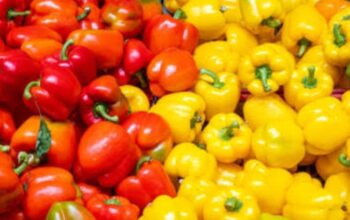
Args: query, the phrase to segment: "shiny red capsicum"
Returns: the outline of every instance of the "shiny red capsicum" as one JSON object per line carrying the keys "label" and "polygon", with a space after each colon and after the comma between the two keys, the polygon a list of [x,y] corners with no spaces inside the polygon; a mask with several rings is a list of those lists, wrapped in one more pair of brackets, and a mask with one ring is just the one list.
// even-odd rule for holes
{"label": "shiny red capsicum", "polygon": [[176,191],[174,186],[170,178],[167,174],[160,162],[156,160],[152,160],[152,158],[147,156],[140,159],[137,164],[136,169],[136,176],[130,176],[123,180],[119,185],[116,190],[118,194],[128,199],[135,204],[141,209],[154,200],[157,196],[164,195],[168,195],[172,197],[176,197]]}
{"label": "shiny red capsicum", "polygon": [[96,78],[97,71],[97,67],[96,60],[93,53],[86,47],[73,45],[74,44],[72,40],[68,40],[64,45],[61,52],[56,53],[50,56],[44,58],[41,63],[44,68],[46,67],[55,66],[68,69],[72,71],[78,79],[82,85],[85,85],[91,81]]}
{"label": "shiny red capsicum", "polygon": [[78,12],[79,16],[77,16],[77,19],[80,25],[80,29],[92,29],[94,30],[103,29],[104,27],[101,17],[101,11],[97,4],[93,1],[88,2],[87,0],[84,4],[83,2],[82,5],[78,8]]}
{"label": "shiny red capsicum", "polygon": [[142,0],[139,2],[141,2],[143,10],[143,18],[145,22],[148,22],[148,20],[157,15],[163,14],[162,13],[162,5],[160,1],[161,0]]}
{"label": "shiny red capsicum", "polygon": [[16,129],[15,123],[13,117],[10,112],[2,108],[0,108],[0,150],[1,152],[2,145],[10,143],[12,136],[14,133]]}
{"label": "shiny red capsicum", "polygon": [[127,100],[121,92],[116,79],[110,75],[104,75],[97,78],[84,88],[80,96],[79,104],[79,108],[82,120],[87,125],[89,125],[105,120],[117,123],[122,119],[126,117],[129,111],[129,106]]}
{"label": "shiny red capsicum", "polygon": [[25,220],[25,217],[23,211],[18,207],[11,209],[10,211],[3,214],[0,214],[0,219],[13,220]]}
{"label": "shiny red capsicum", "polygon": [[109,196],[105,194],[98,194],[90,198],[86,206],[89,211],[95,216],[96,220],[118,220],[116,219],[125,220],[137,220],[140,210],[136,205],[130,203],[127,199],[120,196]]}
{"label": "shiny red capsicum", "polygon": [[68,69],[64,69],[59,67],[48,67],[42,69],[41,74],[40,80],[34,81],[28,83],[23,93],[23,101],[32,111],[37,113],[41,112],[46,115],[55,120],[66,120],[70,115],[75,108],[79,100],[79,97],[81,90],[80,82],[72,71]]}
{"label": "shiny red capsicum", "polygon": [[88,184],[83,182],[81,182],[76,185],[78,186],[81,193],[83,202],[86,204],[92,196],[102,193],[100,189],[97,187],[93,185]]}

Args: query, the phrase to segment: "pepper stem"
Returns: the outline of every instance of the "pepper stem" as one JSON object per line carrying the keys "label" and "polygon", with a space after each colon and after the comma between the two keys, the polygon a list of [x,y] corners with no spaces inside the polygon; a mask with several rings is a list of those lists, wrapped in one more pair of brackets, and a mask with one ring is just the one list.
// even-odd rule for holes
{"label": "pepper stem", "polygon": [[72,39],[70,39],[66,41],[63,46],[61,52],[60,56],[61,60],[68,60],[68,53],[67,51],[70,46],[74,44],[74,40]]}
{"label": "pepper stem", "polygon": [[348,159],[347,155],[343,153],[339,155],[338,160],[340,164],[346,167],[350,167],[350,159]]}
{"label": "pepper stem", "polygon": [[261,24],[274,29],[278,29],[282,24],[282,23],[279,19],[271,17],[264,19]]}
{"label": "pepper stem", "polygon": [[173,17],[173,18],[178,19],[186,19],[187,17],[186,13],[181,9],[177,9],[174,14]]}
{"label": "pepper stem", "polygon": [[40,159],[34,155],[33,154],[29,154],[23,151],[20,151],[18,155],[18,163],[21,164],[17,167],[13,169],[16,174],[19,175],[30,165],[35,165],[40,163]]}
{"label": "pepper stem", "polygon": [[195,128],[196,124],[202,122],[202,117],[196,112],[192,118],[190,122],[190,125],[191,129]]}
{"label": "pepper stem", "polygon": [[243,204],[237,197],[231,197],[226,200],[224,206],[225,204],[225,209],[229,212],[237,212],[242,208]]}
{"label": "pepper stem", "polygon": [[81,21],[83,20],[87,17],[88,17],[91,12],[91,8],[88,6],[86,7],[85,7],[83,12],[76,17],[77,21]]}
{"label": "pepper stem", "polygon": [[339,24],[335,24],[333,27],[334,43],[336,46],[340,48],[341,47],[345,45],[346,43],[346,37],[344,33],[343,33],[341,29],[341,25]]}
{"label": "pepper stem", "polygon": [[93,110],[95,116],[100,117],[106,120],[111,122],[118,123],[119,121],[119,120],[118,116],[112,116],[108,114],[108,108],[106,104],[104,103],[96,103]]}
{"label": "pepper stem", "polygon": [[258,67],[257,66],[255,74],[257,79],[260,79],[261,81],[265,92],[269,92],[271,91],[271,87],[268,84],[268,79],[271,78],[272,72],[271,68],[267,65],[263,65]]}
{"label": "pepper stem", "polygon": [[10,146],[6,145],[0,145],[0,152],[2,152],[6,153],[10,151]]}
{"label": "pepper stem", "polygon": [[302,38],[298,43],[299,49],[296,55],[297,55],[298,58],[301,58],[305,53],[311,45],[311,42],[305,38]]}
{"label": "pepper stem", "polygon": [[302,81],[302,84],[303,82],[305,88],[311,89],[316,87],[317,85],[317,78],[315,78],[315,70],[316,72],[315,66],[310,66],[308,69],[308,76],[304,77]]}
{"label": "pepper stem", "polygon": [[25,99],[30,100],[28,99],[32,98],[32,95],[30,91],[32,87],[40,86],[40,82],[38,79],[37,81],[33,81],[27,84],[24,90],[24,91],[23,95]]}
{"label": "pepper stem", "polygon": [[231,138],[235,136],[234,131],[235,128],[240,128],[239,122],[237,121],[233,121],[233,123],[229,126],[222,128],[219,132],[219,134],[220,138],[226,141],[231,139]]}
{"label": "pepper stem", "polygon": [[114,198],[106,200],[105,199],[105,204],[108,205],[117,205],[117,206],[121,205],[121,203],[118,199]]}
{"label": "pepper stem", "polygon": [[31,11],[30,10],[22,11],[16,11],[13,9],[9,9],[7,13],[7,17],[10,21],[11,20],[16,17],[23,16],[25,16],[30,15]]}
{"label": "pepper stem", "polygon": [[140,157],[142,158],[138,160],[140,161],[138,161],[135,169],[136,173],[140,170],[144,163],[148,163],[148,162],[152,161],[152,157],[150,156],[142,156],[144,157]]}
{"label": "pepper stem", "polygon": [[146,88],[148,87],[148,83],[146,78],[145,80],[145,76],[141,73],[143,72],[139,71],[134,74],[136,78],[137,78],[140,83],[141,88],[145,89]]}
{"label": "pepper stem", "polygon": [[346,68],[345,74],[349,77],[350,77],[350,64],[348,64]]}
{"label": "pepper stem", "polygon": [[209,76],[213,79],[213,83],[212,84],[214,88],[218,88],[219,89],[223,87],[224,87],[225,84],[222,82],[220,80],[216,73],[208,69],[207,69],[204,68],[200,70],[200,74],[204,75],[208,75]]}

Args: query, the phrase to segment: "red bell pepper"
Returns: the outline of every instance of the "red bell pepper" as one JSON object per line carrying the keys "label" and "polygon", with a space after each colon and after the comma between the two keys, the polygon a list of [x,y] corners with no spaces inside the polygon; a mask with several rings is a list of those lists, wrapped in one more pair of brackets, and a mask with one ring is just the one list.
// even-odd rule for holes
{"label": "red bell pepper", "polygon": [[81,46],[77,46],[73,45],[73,40],[68,40],[64,45],[61,52],[56,53],[44,58],[41,62],[42,66],[45,67],[55,66],[68,69],[72,71],[78,79],[82,85],[85,85],[91,81],[96,78],[97,73],[96,60],[92,52],[88,48]]}
{"label": "red bell pepper", "polygon": [[110,75],[105,75],[97,78],[84,88],[80,96],[79,104],[79,108],[82,120],[86,125],[90,125],[105,120],[117,123],[128,115],[129,107],[127,100],[121,92],[116,79]]}
{"label": "red bell pepper", "polygon": [[5,37],[8,32],[17,25],[21,25],[23,21],[23,17],[29,15],[30,11],[26,10],[26,6],[25,1],[21,1],[17,0],[18,1],[12,0],[2,0],[0,3],[0,38]]}
{"label": "red bell pepper", "polygon": [[100,4],[99,3],[99,0],[75,0],[75,1],[78,5],[82,5],[90,3],[92,3],[96,5]]}
{"label": "red bell pepper", "polygon": [[2,108],[0,108],[0,147],[1,149],[1,144],[9,144],[14,133],[16,129],[15,123],[11,113],[6,110]]}
{"label": "red bell pepper", "polygon": [[23,95],[23,100],[26,105],[34,112],[39,113],[40,111],[44,114],[55,120],[63,120],[67,119],[75,108],[78,102],[81,89],[79,81],[72,71],[65,69],[57,67],[46,67],[41,72],[41,79],[37,81],[33,81],[28,84],[25,89]]}
{"label": "red bell pepper", "polygon": [[21,183],[25,186],[26,190],[23,202],[24,212],[25,216],[27,220],[40,220],[44,219],[51,206],[56,202],[65,201],[74,201],[77,197],[77,191],[72,174],[67,170],[55,167],[40,167],[29,171],[24,174],[21,178]]}
{"label": "red bell pepper", "polygon": [[197,45],[199,38],[199,33],[195,26],[191,24],[178,19],[174,18],[169,15],[158,15],[150,19],[146,24],[143,34],[143,38],[146,45],[152,51],[157,54],[168,48],[175,47],[181,49],[186,50],[192,53]]}
{"label": "red bell pepper", "polygon": [[118,85],[122,86],[123,85],[129,84],[130,80],[132,79],[132,75],[127,74],[125,70],[123,69],[125,68],[120,67],[118,68],[116,68],[113,73],[113,76],[116,78]]}
{"label": "red bell pepper", "polygon": [[137,0],[110,0],[106,2],[101,11],[103,22],[109,25],[110,29],[117,30],[121,32],[125,38],[129,38],[137,36],[142,31],[143,25],[143,11],[141,3]]}
{"label": "red bell pepper", "polygon": [[17,207],[16,208],[9,210],[11,211],[3,214],[0,214],[0,219],[13,220],[25,220],[25,217],[23,211]]}
{"label": "red bell pepper", "polygon": [[0,52],[4,51],[6,48],[4,41],[3,42],[2,38],[0,38]]}
{"label": "red bell pepper", "polygon": [[164,195],[168,195],[172,197],[176,197],[176,191],[174,186],[170,178],[167,174],[162,165],[159,161],[150,159],[152,157],[144,157],[139,160],[136,169],[136,176],[132,176],[128,177],[122,181],[119,185],[116,190],[118,194],[128,199],[135,204],[141,209],[154,200],[157,196]]}
{"label": "red bell pepper", "polygon": [[157,15],[158,15],[162,14],[162,5],[160,1],[161,0],[141,0],[141,2],[143,10],[143,18],[145,22],[148,22],[148,20]]}
{"label": "red bell pepper", "polygon": [[137,220],[140,210],[136,205],[132,204],[125,198],[118,196],[109,196],[105,194],[98,194],[90,198],[86,206],[89,211],[95,216],[96,220],[114,220],[118,219],[123,220]]}
{"label": "red bell pepper", "polygon": [[199,71],[197,67],[193,57],[188,51],[182,50],[175,48],[170,48],[156,55],[148,66],[147,71],[147,76],[149,81],[150,87],[152,94],[159,97],[164,95],[169,92],[176,92],[188,90],[194,86],[199,76]]}
{"label": "red bell pepper", "polygon": [[83,182],[81,182],[76,185],[79,187],[79,188],[82,195],[82,199],[85,204],[89,201],[90,198],[97,194],[98,194],[102,193],[100,189],[97,187],[93,185],[88,184]]}
{"label": "red bell pepper", "polygon": [[157,114],[145,112],[135,112],[130,115],[123,121],[122,125],[124,129],[128,132],[131,138],[138,146],[142,150],[144,154],[151,156],[151,157],[160,161],[164,161],[171,150],[173,145],[172,134],[169,126],[165,120]]}
{"label": "red bell pepper", "polygon": [[78,14],[77,19],[80,25],[80,29],[92,29],[94,30],[103,29],[104,27],[101,17],[101,13],[100,9],[97,5],[97,3],[90,2],[86,2],[80,6],[78,10],[79,16]]}
{"label": "red bell pepper", "polygon": [[92,125],[87,129],[81,138],[78,148],[78,156],[77,158],[83,174],[85,174],[87,179],[96,179],[101,186],[106,187],[115,187],[117,184],[131,173],[139,158],[140,154],[135,144],[131,141],[130,137],[122,127],[116,124],[107,121],[103,121]]}

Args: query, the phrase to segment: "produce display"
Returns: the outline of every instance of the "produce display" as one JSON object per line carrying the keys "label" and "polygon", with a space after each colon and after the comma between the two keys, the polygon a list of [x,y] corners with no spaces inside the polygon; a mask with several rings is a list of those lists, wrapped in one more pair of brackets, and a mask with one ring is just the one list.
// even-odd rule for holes
{"label": "produce display", "polygon": [[350,1],[344,0],[41,0],[0,0],[0,220],[350,220]]}

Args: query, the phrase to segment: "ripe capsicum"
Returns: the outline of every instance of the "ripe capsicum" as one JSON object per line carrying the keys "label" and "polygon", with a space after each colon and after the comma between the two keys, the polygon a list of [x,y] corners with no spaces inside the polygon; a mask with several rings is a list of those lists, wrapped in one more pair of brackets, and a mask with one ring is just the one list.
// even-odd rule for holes
{"label": "ripe capsicum", "polygon": [[132,141],[127,132],[119,125],[107,121],[103,121],[92,125],[85,131],[81,138],[78,148],[77,162],[78,162],[86,179],[96,179],[101,186],[106,187],[114,187],[130,174],[135,166],[140,156],[140,153],[136,146]]}
{"label": "ripe capsicum", "polygon": [[98,5],[98,2],[94,0],[90,1],[87,1],[79,2],[78,14],[77,19],[79,23],[80,27],[80,29],[91,29],[96,30],[103,29],[104,27],[103,20],[102,22],[101,15],[101,11]]}
{"label": "ripe capsicum", "polygon": [[24,90],[23,95],[23,100],[27,107],[31,109],[34,112],[39,113],[39,109],[44,114],[48,116],[54,120],[63,120],[67,119],[75,108],[78,102],[81,90],[81,86],[79,81],[75,75],[71,70],[53,66],[51,67],[43,68],[41,72],[41,77],[39,80],[28,83]]}
{"label": "ripe capsicum", "polygon": [[4,145],[9,144],[13,135],[16,130],[15,122],[14,121],[13,117],[10,112],[2,108],[0,108],[0,151],[2,151],[1,149]]}
{"label": "ripe capsicum", "polygon": [[52,39],[46,38],[34,38],[26,41],[21,45],[20,49],[23,51],[30,57],[34,60],[39,61],[43,59],[43,58],[59,51],[61,51],[62,45],[62,43]]}
{"label": "ripe capsicum", "polygon": [[129,108],[131,113],[141,111],[148,111],[150,106],[150,103],[148,98],[144,92],[139,88],[135,86],[129,85],[124,85],[120,87],[121,91],[126,98],[129,104]]}
{"label": "ripe capsicum", "polygon": [[82,205],[76,202],[68,201],[64,201],[66,202],[56,202],[52,205],[47,214],[45,220],[96,220],[94,216]]}
{"label": "ripe capsicum", "polygon": [[139,1],[141,2],[143,10],[143,20],[146,22],[148,22],[148,20],[157,15],[163,14],[162,13],[162,4],[160,0],[143,0]]}
{"label": "ripe capsicum", "polygon": [[228,25],[227,26],[226,34],[225,34],[227,42],[230,44],[233,51],[237,51],[240,55],[244,55],[249,54],[252,49],[258,45],[258,42],[256,38],[253,34],[243,27],[238,24],[233,23]]}
{"label": "ripe capsicum", "polygon": [[335,14],[348,7],[350,7],[350,2],[349,2],[345,0],[320,0],[315,4],[315,8],[325,17],[328,22]]}
{"label": "ripe capsicum", "polygon": [[85,205],[86,205],[90,198],[91,198],[95,195],[102,193],[101,189],[96,186],[92,185],[82,182],[81,182],[76,185],[78,186],[81,193],[81,197]]}
{"label": "ripe capsicum", "polygon": [[342,208],[345,210],[346,214],[346,218],[343,218],[348,220],[350,212],[349,214],[350,203],[349,205],[350,197],[350,173],[348,172],[341,172],[330,176],[326,181],[324,187],[327,191],[329,191],[340,198],[342,202]]}
{"label": "ripe capsicum", "polygon": [[348,141],[347,140],[347,144],[339,149],[329,154],[323,155],[318,157],[315,163],[315,167],[318,175],[324,180],[325,180],[332,175],[342,172],[347,172],[350,168],[346,166],[347,164],[347,157],[346,155],[347,147],[346,145],[350,146],[350,142]]}
{"label": "ripe capsicum", "polygon": [[166,121],[160,116],[154,113],[149,113],[142,111],[136,112],[130,115],[123,121],[122,125],[124,129],[128,132],[131,138],[143,152],[144,154],[149,156],[162,162],[166,159],[172,148],[173,142],[170,128]]}
{"label": "ripe capsicum", "polygon": [[236,185],[236,180],[239,172],[242,171],[242,167],[239,165],[235,163],[226,164],[224,163],[218,163],[217,168],[216,174],[214,180],[218,187],[228,187]]}
{"label": "ripe capsicum", "polygon": [[127,116],[129,108],[128,103],[121,91],[116,80],[113,76],[109,75],[105,75],[97,78],[84,87],[82,92],[80,96],[79,104],[79,108],[82,120],[87,125],[89,125],[105,120],[117,123],[119,121]]}
{"label": "ripe capsicum", "polygon": [[116,190],[118,194],[126,198],[131,202],[135,204],[141,209],[145,207],[150,203],[157,197],[161,195],[167,195],[172,197],[176,197],[176,191],[174,186],[169,177],[165,171],[162,165],[159,161],[155,160],[148,156],[147,156],[140,159],[136,166],[136,175],[125,178],[118,186]]}

